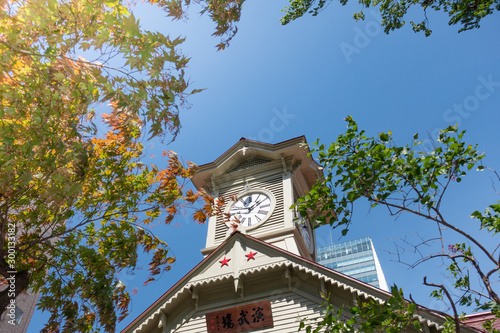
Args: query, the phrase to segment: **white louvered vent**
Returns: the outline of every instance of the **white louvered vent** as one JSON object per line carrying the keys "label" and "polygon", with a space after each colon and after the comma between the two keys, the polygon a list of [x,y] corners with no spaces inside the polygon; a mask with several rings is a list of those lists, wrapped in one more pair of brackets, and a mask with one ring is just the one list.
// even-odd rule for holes
{"label": "white louvered vent", "polygon": [[270,159],[260,158],[252,158],[242,162],[233,168],[228,171],[227,173],[235,172],[236,171],[249,168],[255,166],[262,164],[267,163],[271,161]]}

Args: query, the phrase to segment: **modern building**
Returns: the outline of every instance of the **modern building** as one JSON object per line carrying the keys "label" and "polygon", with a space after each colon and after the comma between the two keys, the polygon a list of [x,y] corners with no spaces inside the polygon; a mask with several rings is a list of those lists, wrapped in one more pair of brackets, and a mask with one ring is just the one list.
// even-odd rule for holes
{"label": "modern building", "polygon": [[[309,221],[300,219],[290,208],[296,197],[305,194],[322,174],[321,168],[308,154],[308,150],[298,145],[305,143],[304,136],[275,144],[269,144],[248,140],[243,138],[213,162],[201,165],[192,180],[197,189],[206,191],[216,198],[223,197],[223,211],[239,219],[226,221],[220,216],[209,217],[206,247],[201,250],[205,257],[200,263],[156,300],[151,300],[151,305],[123,330],[127,333],[226,333],[239,332],[280,333],[297,332],[300,320],[306,318],[313,319],[321,316],[321,306],[325,295],[337,311],[342,305],[346,307],[342,315],[347,320],[351,315],[346,306],[356,306],[358,300],[374,299],[381,304],[391,296],[388,292],[316,263],[316,245],[315,234]],[[423,327],[419,330],[410,327],[405,332],[439,333],[446,319],[441,315],[430,311],[422,311],[418,308],[415,317]],[[463,332],[473,332],[464,327]]]}
{"label": "modern building", "polygon": [[[15,304],[12,304],[12,308],[9,308],[1,314],[0,325],[0,332],[5,333],[24,333],[28,331],[28,327],[39,297],[39,293],[33,293],[30,291],[26,291],[19,295],[15,300]],[[0,291],[5,290],[9,285],[0,286]]]}
{"label": "modern building", "polygon": [[385,278],[372,242],[370,236],[358,239],[337,243],[317,249],[317,259],[318,263],[342,273],[350,276],[384,290],[389,291]]}
{"label": "modern building", "polygon": [[[16,273],[11,271],[8,272],[9,277],[0,283],[0,292],[6,293],[9,298],[9,303],[5,311],[0,314],[0,333],[27,333],[31,318],[36,308],[40,293],[39,292],[35,293],[29,289],[22,292],[14,298],[11,295],[15,289],[16,285]],[[17,233],[21,233],[19,229]]]}

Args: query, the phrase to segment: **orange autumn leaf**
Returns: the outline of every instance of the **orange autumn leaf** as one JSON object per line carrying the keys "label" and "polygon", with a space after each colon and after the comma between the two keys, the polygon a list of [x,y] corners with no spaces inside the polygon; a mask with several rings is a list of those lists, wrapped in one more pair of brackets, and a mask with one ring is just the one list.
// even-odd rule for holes
{"label": "orange autumn leaf", "polygon": [[193,213],[193,218],[195,221],[196,222],[202,224],[200,223],[205,223],[207,216],[203,210],[198,210]]}
{"label": "orange autumn leaf", "polygon": [[193,203],[196,202],[199,197],[199,194],[195,194],[192,189],[188,189],[190,190],[186,191],[185,198],[185,200],[189,202],[189,203]]}

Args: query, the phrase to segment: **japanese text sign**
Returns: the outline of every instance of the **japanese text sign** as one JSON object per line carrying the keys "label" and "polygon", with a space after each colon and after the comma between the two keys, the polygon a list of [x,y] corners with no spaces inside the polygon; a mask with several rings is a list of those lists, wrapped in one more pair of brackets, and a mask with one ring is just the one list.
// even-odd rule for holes
{"label": "japanese text sign", "polygon": [[206,313],[207,331],[209,333],[222,333],[245,332],[253,329],[271,327],[273,326],[273,321],[270,300],[253,303],[239,306],[222,310]]}

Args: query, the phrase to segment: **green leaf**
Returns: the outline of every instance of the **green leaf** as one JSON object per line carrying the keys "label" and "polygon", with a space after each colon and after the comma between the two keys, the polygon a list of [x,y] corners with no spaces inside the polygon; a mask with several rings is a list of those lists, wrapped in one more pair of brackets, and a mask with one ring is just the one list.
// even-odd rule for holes
{"label": "green leaf", "polygon": [[64,73],[58,72],[54,74],[54,79],[57,81],[63,81],[65,79],[65,75],[63,74]]}
{"label": "green leaf", "polygon": [[382,142],[386,142],[389,141],[389,135],[385,133],[380,133],[379,135],[380,139]]}

